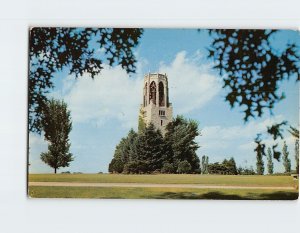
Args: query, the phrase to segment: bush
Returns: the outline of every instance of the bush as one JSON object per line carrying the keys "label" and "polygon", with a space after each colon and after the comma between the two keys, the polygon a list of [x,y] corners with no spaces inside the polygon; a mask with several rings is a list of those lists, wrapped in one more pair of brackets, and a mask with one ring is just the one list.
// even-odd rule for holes
{"label": "bush", "polygon": [[71,172],[69,171],[64,171],[66,172],[61,172],[61,174],[71,174]]}
{"label": "bush", "polygon": [[177,170],[177,173],[183,174],[185,173],[189,173],[191,170],[191,166],[189,162],[185,160],[180,162],[179,162]]}
{"label": "bush", "polygon": [[192,172],[195,174],[201,174],[201,169],[199,168],[197,169],[196,169]]}
{"label": "bush", "polygon": [[176,171],[174,164],[166,162],[165,164],[164,162],[162,169],[161,168],[161,173],[169,174],[174,173],[175,173],[175,169]]}
{"label": "bush", "polygon": [[256,174],[252,167],[250,168],[245,168],[239,167],[237,172],[238,172],[239,175],[255,175]]}

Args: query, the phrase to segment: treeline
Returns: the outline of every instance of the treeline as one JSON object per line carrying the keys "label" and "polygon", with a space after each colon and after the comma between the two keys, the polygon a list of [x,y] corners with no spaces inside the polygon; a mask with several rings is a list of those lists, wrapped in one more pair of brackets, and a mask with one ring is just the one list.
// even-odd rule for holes
{"label": "treeline", "polygon": [[155,128],[153,124],[151,124],[138,132],[131,129],[126,137],[121,139],[120,143],[116,147],[113,159],[112,160],[109,165],[109,172],[113,173],[136,174],[167,173],[177,173],[181,174],[186,173],[201,173],[200,165],[200,161],[196,153],[196,151],[199,147],[195,139],[199,134],[198,123],[193,120],[188,120],[178,115],[175,119],[166,126],[166,132],[164,138],[160,131]]}

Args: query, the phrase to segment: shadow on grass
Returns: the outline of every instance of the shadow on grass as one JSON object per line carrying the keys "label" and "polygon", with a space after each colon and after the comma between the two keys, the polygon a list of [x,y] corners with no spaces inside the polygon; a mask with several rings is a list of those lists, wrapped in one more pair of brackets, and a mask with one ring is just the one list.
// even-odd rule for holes
{"label": "shadow on grass", "polygon": [[[265,193],[258,195],[260,197],[257,199],[266,200],[297,200],[299,195],[299,193],[297,192],[292,192],[276,191],[278,192],[269,193]],[[251,195],[250,193],[249,195]]]}
{"label": "shadow on grass", "polygon": [[[150,197],[150,198],[165,199],[203,199],[224,200],[294,200],[298,199],[298,193],[292,192],[286,191],[288,192],[280,191],[269,193],[260,193],[262,194],[254,193],[247,193],[246,195],[226,194],[221,192],[215,191],[211,192],[208,192],[203,194],[199,194],[190,192],[165,192],[161,194],[153,196]],[[149,198],[148,196],[144,198]]]}

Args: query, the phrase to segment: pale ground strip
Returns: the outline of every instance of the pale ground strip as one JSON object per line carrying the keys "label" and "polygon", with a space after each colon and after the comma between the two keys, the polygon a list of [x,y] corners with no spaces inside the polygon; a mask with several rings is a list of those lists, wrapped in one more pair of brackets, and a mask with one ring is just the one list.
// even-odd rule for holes
{"label": "pale ground strip", "polygon": [[156,188],[154,187],[163,188],[187,188],[210,189],[261,189],[284,190],[295,190],[295,187],[267,186],[235,186],[217,185],[213,185],[191,184],[152,184],[146,183],[148,184],[134,183],[83,183],[61,182],[29,182],[29,186],[33,186],[64,187],[115,187],[138,188]]}

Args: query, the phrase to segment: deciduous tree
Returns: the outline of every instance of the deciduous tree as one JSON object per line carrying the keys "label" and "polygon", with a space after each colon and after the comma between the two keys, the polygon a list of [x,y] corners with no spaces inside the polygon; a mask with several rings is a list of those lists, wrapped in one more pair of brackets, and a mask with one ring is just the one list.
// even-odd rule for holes
{"label": "deciduous tree", "polygon": [[289,157],[288,147],[285,140],[284,143],[282,150],[283,158],[283,166],[284,164],[285,173],[290,173],[291,171],[291,159],[290,161]]}
{"label": "deciduous tree", "polygon": [[44,133],[44,137],[48,142],[48,151],[41,153],[41,160],[47,164],[54,169],[54,173],[56,173],[58,168],[63,167],[68,167],[70,163],[74,159],[72,155],[69,151],[71,145],[69,141],[69,134],[72,128],[72,124],[71,119],[70,112],[67,108],[67,104],[63,101],[51,99],[51,100],[47,102],[43,109],[43,113],[41,122]]}
{"label": "deciduous tree", "polygon": [[267,154],[267,166],[268,172],[269,174],[273,174],[274,166],[272,156],[272,151],[270,147],[268,147]]}
{"label": "deciduous tree", "polygon": [[[133,49],[138,43],[143,31],[142,29],[134,28],[129,28],[125,29],[119,28],[55,28],[37,27],[30,29],[29,44],[29,66],[30,64],[29,75],[29,131],[40,133],[42,128],[41,121],[42,110],[46,102],[47,98],[46,93],[54,87],[53,80],[55,72],[61,71],[65,68],[72,74],[77,77],[85,73],[89,73],[93,79],[103,68],[103,63],[106,62],[111,66],[116,65],[120,65],[129,73],[135,72],[135,65],[136,61]],[[101,49],[104,52],[100,56],[98,52]]]}
{"label": "deciduous tree", "polygon": [[229,90],[225,100],[229,103],[231,107],[240,106],[244,107],[244,120],[246,121],[251,117],[262,116],[264,108],[271,111],[278,102],[285,98],[284,92],[279,93],[279,86],[282,81],[294,78],[296,81],[300,79],[299,49],[295,43],[289,43],[279,52],[271,43],[272,38],[279,32],[276,30],[241,30],[216,29],[208,31],[213,39],[209,51],[209,57],[214,59],[215,64],[214,68],[218,70],[223,79],[223,87]]}

